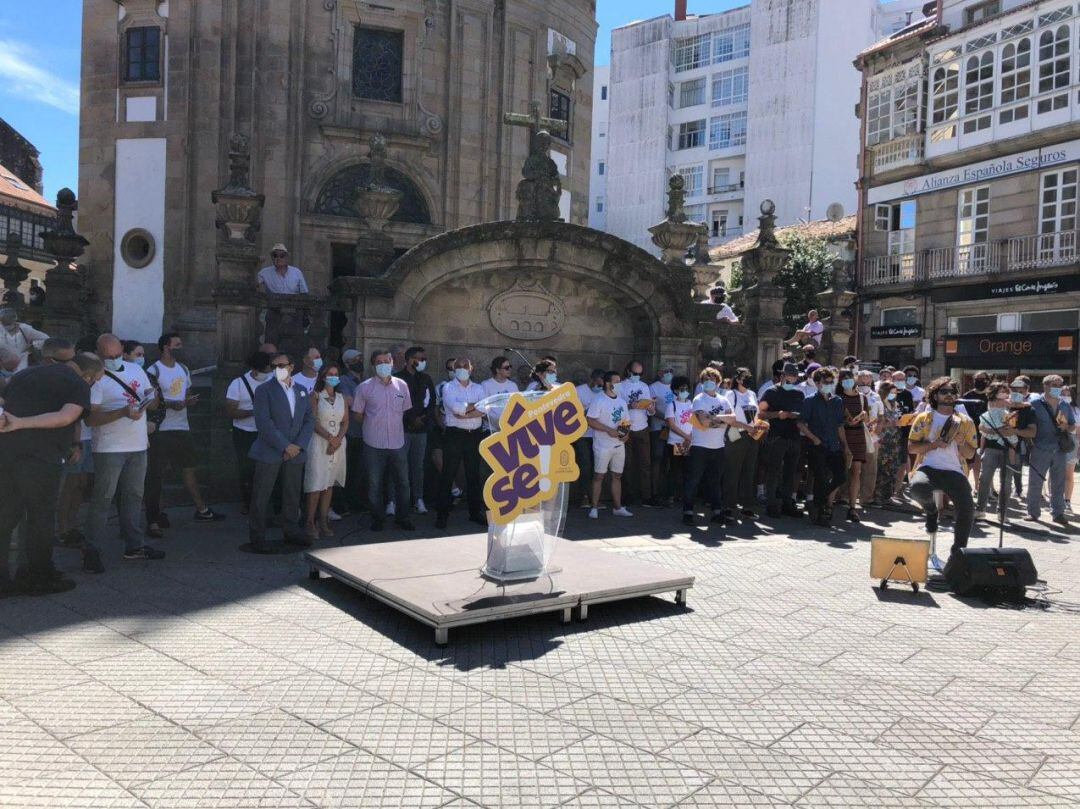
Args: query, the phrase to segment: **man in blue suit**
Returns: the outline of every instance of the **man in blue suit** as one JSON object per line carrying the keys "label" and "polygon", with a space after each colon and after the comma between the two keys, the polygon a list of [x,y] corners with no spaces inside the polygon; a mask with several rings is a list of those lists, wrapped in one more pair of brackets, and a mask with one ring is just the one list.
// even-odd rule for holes
{"label": "man in blue suit", "polygon": [[292,380],[293,365],[288,355],[278,353],[272,361],[274,378],[255,389],[253,409],[258,434],[248,455],[255,463],[249,523],[250,541],[255,552],[266,552],[270,549],[265,539],[268,506],[272,491],[280,474],[282,486],[282,530],[286,543],[304,546],[311,545],[300,528],[300,503],[307,449],[314,430],[314,418],[309,404],[307,390]]}

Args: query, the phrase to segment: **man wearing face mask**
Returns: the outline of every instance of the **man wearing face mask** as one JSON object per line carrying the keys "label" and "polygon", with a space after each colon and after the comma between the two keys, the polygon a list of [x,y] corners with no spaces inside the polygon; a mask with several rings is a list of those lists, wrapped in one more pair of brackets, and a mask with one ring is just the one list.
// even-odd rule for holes
{"label": "man wearing face mask", "polygon": [[91,411],[85,418],[86,425],[93,428],[94,479],[88,515],[89,541],[97,548],[103,547],[109,514],[114,497],[119,490],[119,526],[126,560],[155,560],[164,558],[164,553],[143,543],[139,522],[147,468],[148,437],[145,411],[159,406],[158,395],[142,368],[122,361],[122,343],[113,334],[103,334],[97,340],[97,354],[104,363],[104,375],[91,389]]}
{"label": "man wearing face mask", "polygon": [[910,488],[911,497],[922,507],[926,516],[926,531],[932,534],[937,532],[939,515],[934,495],[939,490],[953,502],[955,510],[953,553],[966,546],[974,519],[974,504],[971,487],[967,479],[966,462],[974,456],[977,444],[975,427],[970,418],[955,411],[960,390],[949,377],[941,377],[931,382],[926,391],[926,398],[932,409],[917,414],[912,422],[908,447],[918,458]]}
{"label": "man wearing face mask", "polygon": [[237,465],[242,498],[241,513],[245,515],[249,512],[255,465],[249,455],[251,447],[258,435],[254,415],[254,391],[272,377],[271,355],[258,350],[248,357],[247,365],[249,370],[239,377],[233,379],[227,389],[225,403],[226,411],[232,422],[232,439]]}
{"label": "man wearing face mask", "polygon": [[769,389],[760,403],[760,416],[769,422],[770,428],[761,452],[766,466],[765,488],[768,515],[775,518],[782,516],[801,517],[802,513],[795,504],[794,497],[796,476],[798,472],[802,446],[798,423],[799,413],[804,403],[804,394],[799,388],[799,368],[794,362],[787,362],[782,366],[779,386]]}
{"label": "man wearing face mask", "polygon": [[372,513],[371,531],[383,531],[386,516],[384,482],[388,474],[392,474],[395,482],[395,524],[405,530],[415,530],[409,517],[410,502],[408,457],[405,448],[405,415],[412,406],[409,385],[403,380],[392,375],[393,366],[392,353],[387,350],[374,350],[369,358],[375,374],[358,386],[352,402],[352,419],[363,426],[364,457],[368,476],[368,500]]}
{"label": "man wearing face mask", "polygon": [[21,370],[27,367],[29,354],[32,348],[40,348],[42,344],[50,336],[26,324],[18,321],[15,310],[10,308],[2,308],[0,312],[0,347],[9,349],[20,358],[16,370]]}
{"label": "man wearing face mask", "polygon": [[818,368],[813,375],[813,380],[818,392],[803,403],[798,422],[800,432],[811,442],[808,455],[814,478],[814,498],[811,517],[816,524],[826,526],[831,523],[833,498],[847,478],[845,463],[846,444],[844,403],[836,394],[836,371],[832,368]]}
{"label": "man wearing face mask", "polygon": [[1072,449],[1072,436],[1076,424],[1071,405],[1062,400],[1064,381],[1060,375],[1052,374],[1043,377],[1043,394],[1032,396],[1030,401],[1035,429],[1029,456],[1029,486],[1027,494],[1027,514],[1033,521],[1040,518],[1041,493],[1045,484],[1049,485],[1051,520],[1067,528],[1071,525],[1065,513],[1065,459]]}
{"label": "man wearing face mask", "polygon": [[897,470],[894,497],[901,497],[905,476],[910,468],[911,458],[907,445],[910,431],[910,422],[916,409],[916,404],[913,396],[907,388],[906,373],[899,370],[892,373],[892,380],[896,393],[896,405],[898,420],[903,423],[899,425],[899,437],[902,465]]}
{"label": "man wearing face mask", "polygon": [[665,483],[669,477],[670,467],[666,450],[666,411],[676,398],[670,386],[674,377],[673,368],[664,366],[657,373],[657,378],[649,387],[655,409],[654,414],[649,417],[651,465],[651,484],[654,504],[658,506],[670,506],[674,499],[661,495],[666,487]]}
{"label": "man wearing face mask", "polygon": [[394,375],[405,381],[408,387],[412,405],[404,415],[405,443],[409,473],[410,495],[417,513],[424,514],[428,512],[424,500],[424,478],[428,436],[435,423],[436,394],[434,382],[426,372],[427,354],[423,347],[414,346],[407,349],[404,356],[404,367]]}
{"label": "man wearing face mask", "polygon": [[125,340],[122,342],[123,352],[122,356],[125,363],[131,363],[140,367],[145,367],[145,348],[140,342],[133,340]]}
{"label": "man wearing face mask", "polygon": [[277,480],[281,479],[282,503],[282,532],[286,542],[304,547],[310,544],[300,525],[302,488],[306,455],[314,430],[314,415],[308,400],[308,390],[295,383],[292,375],[293,363],[288,355],[279,353],[272,358],[273,379],[255,389],[254,414],[258,434],[249,453],[255,464],[252,496],[249,514],[249,534],[252,550],[257,553],[271,552],[266,537],[269,502]]}
{"label": "man wearing face mask", "polygon": [[725,513],[733,514],[737,504],[741,506],[741,517],[755,519],[758,515],[754,510],[754,485],[759,455],[759,443],[757,439],[761,431],[755,424],[758,416],[759,404],[755,393],[750,386],[752,377],[748,368],[737,368],[732,378],[732,387],[726,394],[735,415],[735,422],[726,430],[725,443],[723,498]]}
{"label": "man wearing face mask", "polygon": [[479,444],[483,437],[482,414],[475,406],[486,397],[481,385],[471,381],[472,362],[466,357],[454,360],[455,379],[444,387],[443,400],[446,428],[444,440],[444,460],[439,482],[436,527],[442,529],[446,527],[452,500],[453,481],[459,464],[464,466],[470,520],[479,526],[487,526],[482,497],[481,462]]}
{"label": "man wearing face mask", "polygon": [[160,359],[147,369],[147,376],[158,391],[160,401],[165,410],[165,417],[149,438],[148,462],[144,498],[147,524],[146,535],[155,538],[162,538],[169,523],[160,505],[164,474],[167,467],[180,470],[183,483],[195,506],[194,521],[198,523],[212,522],[224,519],[225,515],[214,512],[206,504],[201,494],[196,472],[197,458],[186,411],[198,402],[199,396],[191,393],[191,377],[188,369],[181,360],[184,355],[182,338],[176,333],[165,333],[159,339]]}
{"label": "man wearing face mask", "polygon": [[903,369],[905,376],[906,390],[910,393],[916,407],[923,402],[925,394],[925,389],[919,386],[920,376],[920,372],[917,366],[909,365]]}
{"label": "man wearing face mask", "polygon": [[[64,462],[77,444],[73,426],[90,408],[90,385],[101,373],[101,362],[85,363],[86,369],[72,362],[58,362],[28,369],[16,375],[5,392],[4,412],[0,417],[0,500],[0,595],[11,594],[15,589],[35,596],[72,590],[76,583],[57,574],[52,562],[52,534]],[[21,522],[25,546],[26,567],[18,572],[14,583],[10,580],[7,568],[12,533]]]}
{"label": "man wearing face mask", "polygon": [[[582,508],[591,508],[590,492],[593,464],[593,448],[595,433],[590,425],[583,436],[574,443],[575,458],[579,469],[579,476],[572,486],[574,494],[571,498],[571,503],[580,502]],[[603,393],[603,379],[605,371],[601,369],[593,369],[588,382],[576,386],[576,391],[586,414],[595,397]]]}
{"label": "man wearing face mask", "polygon": [[311,347],[304,353],[301,372],[293,376],[294,382],[304,388],[309,395],[312,392],[318,379],[318,374],[322,367],[323,361],[320,351],[316,347]]}
{"label": "man wearing face mask", "polygon": [[623,378],[617,389],[618,396],[627,403],[630,422],[630,433],[626,444],[627,470],[624,474],[626,494],[625,501],[627,505],[641,504],[650,507],[657,505],[653,500],[651,462],[651,449],[649,433],[649,417],[655,414],[656,407],[648,384],[642,380],[643,364],[633,359],[625,368]]}
{"label": "man wearing face mask", "polygon": [[[1030,383],[1029,377],[1025,375],[1017,375],[1010,384],[1009,410],[1013,412],[1010,421],[1017,429],[1017,436],[1022,439],[1018,447],[1021,467],[1027,464],[1029,456],[1030,442],[1034,437],[1036,424],[1029,401]],[[1022,472],[1018,470],[1013,474],[1013,482],[1015,494],[1019,500],[1022,496]]]}

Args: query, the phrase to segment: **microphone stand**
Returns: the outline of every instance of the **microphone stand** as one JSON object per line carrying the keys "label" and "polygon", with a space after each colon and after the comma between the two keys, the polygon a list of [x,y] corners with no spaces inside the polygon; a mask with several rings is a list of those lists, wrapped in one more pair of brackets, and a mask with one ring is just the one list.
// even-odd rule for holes
{"label": "microphone stand", "polygon": [[509,352],[514,354],[522,360],[529,369],[531,369],[534,367],[534,363],[530,362],[528,358],[524,356],[521,352],[514,348],[510,347],[504,347],[503,351]]}

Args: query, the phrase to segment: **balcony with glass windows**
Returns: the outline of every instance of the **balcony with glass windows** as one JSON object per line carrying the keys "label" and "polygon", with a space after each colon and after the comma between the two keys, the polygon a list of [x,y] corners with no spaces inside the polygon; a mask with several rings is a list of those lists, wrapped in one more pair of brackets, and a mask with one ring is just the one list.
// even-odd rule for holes
{"label": "balcony with glass windows", "polygon": [[926,137],[921,133],[912,133],[884,142],[878,143],[870,147],[873,164],[873,171],[875,175],[889,171],[919,164],[924,160],[925,151],[924,146]]}

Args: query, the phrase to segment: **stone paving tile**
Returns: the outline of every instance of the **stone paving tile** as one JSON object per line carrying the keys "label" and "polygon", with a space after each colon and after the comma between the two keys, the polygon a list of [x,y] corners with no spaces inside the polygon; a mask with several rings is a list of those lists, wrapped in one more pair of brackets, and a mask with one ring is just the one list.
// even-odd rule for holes
{"label": "stone paving tile", "polygon": [[823,693],[788,686],[755,699],[749,704],[771,715],[777,714],[788,716],[842,733],[871,741],[898,721],[903,714],[899,711],[887,710],[877,707],[873,708],[843,699],[840,695],[830,696]]}
{"label": "stone paving tile", "polygon": [[444,724],[394,704],[383,704],[367,710],[358,712],[322,725],[324,730],[399,766],[412,769],[431,759],[473,743],[476,739],[455,726]]}
{"label": "stone paving tile", "polygon": [[1080,760],[1080,731],[1034,722],[1023,715],[996,714],[977,730],[977,736],[1001,742],[1011,746],[1044,753],[1048,755],[1069,757]]}
{"label": "stone paving tile", "polygon": [[216,678],[237,688],[243,689],[289,677],[298,677],[305,673],[302,668],[275,655],[246,646],[236,646],[207,654],[189,658],[187,662],[196,670]]}
{"label": "stone paving tile", "polygon": [[423,809],[430,807],[452,806],[457,796],[444,788],[362,750],[358,750],[302,769],[278,779],[287,787],[311,801],[316,806],[338,809],[400,809],[404,807]]}
{"label": "stone paving tile", "polygon": [[711,730],[704,730],[663,750],[663,756],[778,799],[793,802],[831,774],[832,768],[819,766],[803,759],[757,745],[753,745]]}
{"label": "stone paving tile", "polygon": [[[462,796],[487,806],[526,807],[554,807],[566,802],[586,791],[590,784],[571,775],[552,768],[547,761],[538,763],[483,742],[477,742],[467,747],[436,758],[414,770],[420,775]],[[575,775],[585,775],[579,766]]]}
{"label": "stone paving tile", "polygon": [[955,679],[953,674],[936,670],[932,667],[902,663],[891,663],[885,660],[852,652],[845,652],[825,664],[825,668],[860,678],[887,682],[896,689],[906,691],[911,690],[927,695],[934,695]]}
{"label": "stone paving tile", "polygon": [[587,692],[593,692],[638,706],[651,707],[687,691],[690,686],[684,682],[676,682],[656,672],[643,672],[618,666],[614,664],[598,662],[581,666],[555,675],[554,679]]}
{"label": "stone paving tile", "polygon": [[25,721],[26,717],[18,711],[12,703],[4,699],[0,698],[0,726],[15,721]]}
{"label": "stone paving tile", "polygon": [[317,644],[280,650],[280,658],[351,685],[358,686],[389,673],[401,670],[405,664],[361,648],[346,646],[334,641],[320,638]]}
{"label": "stone paving tile", "polygon": [[663,666],[654,670],[652,674],[665,679],[741,701],[749,701],[762,696],[776,689],[781,685],[780,681],[757,676],[752,676],[733,669],[728,669],[714,665],[702,665],[688,661],[684,661]]}
{"label": "stone paving tile", "polygon": [[1053,758],[1048,759],[1035,775],[1026,783],[1029,787],[1057,795],[1068,797],[1080,804],[1080,759]]}
{"label": "stone paving tile", "polygon": [[1025,716],[1034,721],[1064,727],[1071,727],[1080,715],[1080,705],[1056,700],[1025,692],[990,689],[967,681],[963,678],[957,678],[954,682],[936,694],[938,698],[950,702],[997,712],[1008,712]]}
{"label": "stone paving tile", "polygon": [[984,726],[993,715],[992,711],[968,706],[941,698],[928,696],[914,692],[904,692],[884,682],[868,681],[850,688],[848,699],[853,702],[885,712],[919,716],[922,720],[952,728],[962,732],[974,733]]}
{"label": "stone paving tile", "polygon": [[928,724],[912,719],[904,719],[880,735],[876,741],[878,745],[883,745],[913,754],[926,756],[950,765],[987,774],[992,777],[1026,783],[1044,763],[1045,755],[949,730],[937,725]]}
{"label": "stone paving tile", "polygon": [[35,649],[12,654],[0,655],[0,697],[11,699],[57,688],[74,685],[91,679],[86,672],[41,649]]}
{"label": "stone paving tile", "polygon": [[40,692],[28,696],[15,698],[12,703],[19,711],[57,737],[62,738],[153,716],[150,711],[131,699],[101,684],[91,681],[55,690]]}
{"label": "stone paving tile", "polygon": [[917,756],[884,746],[847,736],[825,728],[804,724],[770,748],[874,782],[886,788],[912,796],[942,769],[942,764],[929,758]]}
{"label": "stone paving tile", "polygon": [[560,809],[628,809],[639,806],[637,804],[604,791],[593,788],[560,805]]}
{"label": "stone paving tile", "polygon": [[104,659],[94,660],[79,664],[79,669],[91,678],[123,693],[136,693],[151,685],[156,687],[169,682],[179,682],[200,676],[199,672],[187,665],[160,652],[146,648],[137,651]]}
{"label": "stone paving tile", "polygon": [[489,696],[482,691],[464,685],[457,680],[411,667],[405,667],[364,684],[364,690],[382,699],[434,719],[438,718],[468,705],[481,702]]}
{"label": "stone paving tile", "polygon": [[1024,693],[1045,697],[1058,701],[1074,704],[1080,703],[1080,669],[1064,672],[1054,665],[1053,671],[1038,674],[1022,689]]}
{"label": "stone paving tile", "polygon": [[[496,698],[466,707],[440,718],[440,722],[526,758],[537,760],[587,737],[593,730],[562,720],[558,711],[545,714]],[[597,697],[590,697],[561,710],[566,711]]]}
{"label": "stone paving tile", "polygon": [[699,724],[683,721],[673,721],[669,715],[615,700],[609,697],[597,694],[578,701],[552,712],[549,715],[624,743],[634,745],[653,752],[657,752],[701,729]]}
{"label": "stone paving tile", "polygon": [[1028,788],[1021,785],[953,767],[946,767],[918,793],[918,797],[930,800],[940,805],[962,809],[988,809],[995,806],[1004,809],[1019,809],[1023,807],[1062,807],[1076,807],[1075,800]]}
{"label": "stone paving tile", "polygon": [[853,807],[872,807],[883,809],[921,809],[938,805],[920,798],[915,798],[884,788],[877,784],[842,773],[835,773],[813,788],[794,804],[801,809],[822,809],[828,807],[842,807],[846,809]]}
{"label": "stone paving tile", "polygon": [[341,717],[371,708],[382,703],[379,698],[360,689],[318,674],[310,673],[258,685],[246,690],[254,697],[308,722],[321,725]]}
{"label": "stone paving tile", "polygon": [[975,665],[966,657],[949,654],[935,650],[920,650],[903,662],[903,667],[917,667],[923,671],[932,670],[962,678],[972,683],[982,683],[988,688],[1022,691],[1034,678],[1030,671],[996,664],[982,659]]}
{"label": "stone paving tile", "polygon": [[737,672],[780,682],[785,685],[798,687],[806,690],[819,691],[828,695],[847,694],[860,687],[869,681],[859,676],[826,667],[809,665],[774,654],[764,654],[751,661],[738,667]]}
{"label": "stone paving tile", "polygon": [[707,807],[732,807],[736,809],[743,807],[751,807],[755,809],[777,809],[794,806],[790,803],[752,790],[741,784],[723,779],[716,779],[678,803],[678,807],[702,808]]}
{"label": "stone paving tile", "polygon": [[549,677],[518,667],[508,667],[504,669],[483,669],[465,672],[445,669],[438,671],[439,677],[481,693],[481,697],[494,696],[539,712],[551,711],[595,693],[596,689],[588,686],[583,687],[561,679],[565,672]]}
{"label": "stone paving tile", "polygon": [[224,753],[196,736],[191,732],[157,716],[71,737],[64,742],[95,767],[125,787],[131,787],[223,757]]}
{"label": "stone paving tile", "polygon": [[762,656],[763,652],[687,633],[676,632],[670,635],[647,641],[644,646],[682,656],[688,659],[728,668],[738,668]]}
{"label": "stone paving tile", "polygon": [[228,757],[222,757],[135,787],[131,790],[148,805],[181,809],[261,809],[268,806],[277,809],[308,809],[314,805],[301,796],[244,764]]}
{"label": "stone paving tile", "polygon": [[668,806],[683,799],[713,779],[709,774],[631,746],[600,736],[593,736],[553,754],[541,761],[565,773],[572,774],[596,786],[645,806]]}
{"label": "stone paving tile", "polygon": [[239,646],[241,642],[227,635],[191,621],[186,621],[179,624],[158,629],[151,628],[132,635],[132,640],[171,657],[180,658],[189,658],[210,654]]}
{"label": "stone paving tile", "polygon": [[77,663],[139,650],[140,646],[136,641],[120,633],[99,624],[85,624],[75,627],[64,627],[29,634],[27,638],[39,646],[69,663]]}
{"label": "stone paving tile", "polygon": [[200,729],[243,717],[249,717],[273,708],[245,691],[208,677],[198,679],[169,682],[159,685],[149,684],[135,697],[146,707],[165,718],[190,729]]}
{"label": "stone paving tile", "polygon": [[802,724],[802,720],[781,714],[765,713],[751,703],[731,700],[704,691],[693,690],[657,706],[655,710],[681,719],[689,725],[706,727],[748,742],[766,746],[785,736]]}

